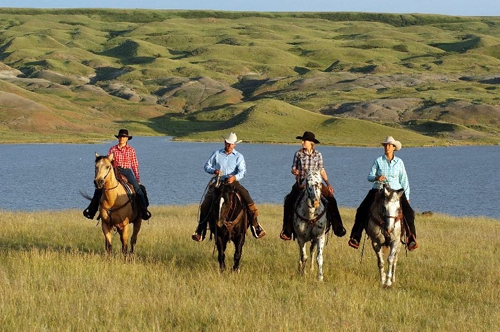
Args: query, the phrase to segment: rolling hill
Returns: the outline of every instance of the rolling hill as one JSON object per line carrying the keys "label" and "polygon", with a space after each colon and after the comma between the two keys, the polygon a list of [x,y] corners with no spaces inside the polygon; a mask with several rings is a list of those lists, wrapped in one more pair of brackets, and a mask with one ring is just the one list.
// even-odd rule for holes
{"label": "rolling hill", "polygon": [[353,13],[274,13],[195,11],[75,9],[56,10],[0,8],[0,142],[64,142],[93,141],[110,137],[120,127],[126,127],[136,135],[167,135],[186,140],[218,140],[221,133],[232,130],[254,142],[293,142],[295,136],[306,130],[315,131],[325,144],[370,146],[386,135],[395,135],[408,146],[500,143],[500,18]]}

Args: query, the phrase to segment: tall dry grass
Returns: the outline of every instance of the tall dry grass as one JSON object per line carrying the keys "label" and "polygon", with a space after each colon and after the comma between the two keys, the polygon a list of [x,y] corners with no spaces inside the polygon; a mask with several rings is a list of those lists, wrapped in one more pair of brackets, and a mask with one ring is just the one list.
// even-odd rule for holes
{"label": "tall dry grass", "polygon": [[[240,273],[219,273],[213,242],[194,243],[189,237],[195,227],[197,206],[152,207],[153,217],[141,230],[134,261],[125,263],[121,255],[118,235],[114,236],[114,253],[110,256],[105,255],[103,238],[100,227],[84,218],[79,211],[35,212],[0,212],[0,331],[201,331],[320,331],[329,330],[352,331],[493,331],[500,326],[499,301],[500,285],[500,224],[499,220],[480,218],[459,218],[441,215],[427,217],[419,216],[417,220],[420,248],[414,252],[401,254],[395,284],[390,290],[379,287],[375,256],[367,240],[361,263],[361,251],[347,247],[347,238],[330,237],[325,252],[324,283],[316,282],[314,273],[304,276],[297,275],[298,248],[296,243],[280,241],[278,236],[281,225],[281,206],[262,204],[260,221],[269,233],[260,241],[248,236],[244,249]],[[340,208],[346,228],[351,229],[354,209]],[[234,250],[231,244],[227,252],[230,267]]]}

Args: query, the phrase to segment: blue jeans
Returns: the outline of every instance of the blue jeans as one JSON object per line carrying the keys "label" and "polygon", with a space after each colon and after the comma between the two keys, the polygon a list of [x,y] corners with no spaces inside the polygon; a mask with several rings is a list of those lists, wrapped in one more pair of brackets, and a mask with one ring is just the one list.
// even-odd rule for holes
{"label": "blue jeans", "polygon": [[127,168],[118,168],[118,172],[126,178],[127,178],[128,182],[133,186],[137,196],[139,197],[141,206],[145,208],[147,207],[146,200],[143,192],[137,181],[137,180],[132,170]]}

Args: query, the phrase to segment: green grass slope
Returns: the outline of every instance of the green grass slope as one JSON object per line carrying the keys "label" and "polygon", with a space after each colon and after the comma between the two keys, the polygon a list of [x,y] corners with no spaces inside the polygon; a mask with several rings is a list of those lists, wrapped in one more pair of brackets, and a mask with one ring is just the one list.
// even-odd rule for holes
{"label": "green grass slope", "polygon": [[[66,113],[76,116],[71,126],[53,136],[68,142],[88,129],[88,123],[98,129],[92,135],[98,136],[125,125],[144,135],[170,135],[185,139],[209,139],[212,132],[240,131],[254,140],[260,139],[271,142],[287,142],[297,131],[314,130],[330,138],[326,144],[368,144],[379,141],[386,128],[394,135],[400,135],[416,145],[451,144],[500,144],[498,116],[500,101],[498,94],[500,78],[500,19],[495,17],[466,17],[355,13],[276,13],[197,11],[79,9],[56,10],[0,8],[0,82],[12,93],[43,106],[48,110],[65,110],[60,112],[41,111],[36,118],[33,113],[23,114],[31,126],[18,127],[15,120],[20,108],[11,108],[8,101],[0,105],[3,111],[2,135],[4,142],[26,137],[25,141],[36,141],[37,134],[59,126],[46,126],[49,122],[70,121]],[[423,120],[442,124],[447,131],[425,131],[414,122]],[[86,114],[95,109],[103,115],[81,121],[77,114]],[[336,139],[332,129],[335,125],[340,138]]]}

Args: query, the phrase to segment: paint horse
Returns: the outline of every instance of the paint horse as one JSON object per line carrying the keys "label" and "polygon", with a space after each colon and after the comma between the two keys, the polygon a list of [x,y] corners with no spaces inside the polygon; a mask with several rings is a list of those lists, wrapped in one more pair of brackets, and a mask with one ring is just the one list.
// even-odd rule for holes
{"label": "paint horse", "polygon": [[215,235],[219,266],[221,272],[225,271],[226,267],[225,262],[225,252],[228,242],[232,241],[235,246],[234,258],[232,270],[239,273],[239,267],[246,236],[246,231],[248,227],[248,222],[247,209],[246,205],[239,194],[235,191],[234,187],[217,177],[216,183],[214,185],[214,189],[211,212],[211,216],[209,222],[211,233]]}
{"label": "paint horse", "polygon": [[126,256],[128,253],[128,245],[130,234],[130,224],[133,224],[133,232],[130,241],[130,254],[134,254],[134,249],[137,241],[137,237],[141,227],[142,221],[138,206],[132,194],[133,188],[127,190],[122,182],[118,181],[115,170],[112,164],[113,158],[113,153],[109,156],[99,156],[96,152],[95,169],[95,177],[94,182],[97,188],[102,190],[102,194],[99,207],[102,229],[105,239],[105,248],[108,253],[112,253],[112,232],[115,228],[119,235],[122,245],[122,253]]}
{"label": "paint horse", "polygon": [[319,281],[323,281],[323,251],[325,243],[328,224],[326,212],[326,204],[322,200],[321,192],[322,184],[322,178],[319,170],[313,170],[306,173],[305,182],[305,188],[299,195],[296,202],[293,219],[293,225],[297,242],[299,246],[299,258],[298,269],[300,274],[304,274],[308,258],[307,254],[306,245],[309,241],[311,244],[310,248],[311,262],[310,271],[314,272],[314,260],[315,256],[318,270],[317,277]]}
{"label": "paint horse", "polygon": [[[400,203],[400,199],[404,192],[404,189],[396,190],[392,190],[386,183],[381,190],[376,194],[374,202],[370,209],[370,215],[366,231],[372,242],[372,246],[376,254],[378,262],[378,266],[380,274],[380,282],[382,287],[390,287],[395,281],[396,267],[401,245],[403,215]],[[384,265],[384,256],[383,249],[390,249],[387,257],[388,267],[386,273]]]}

